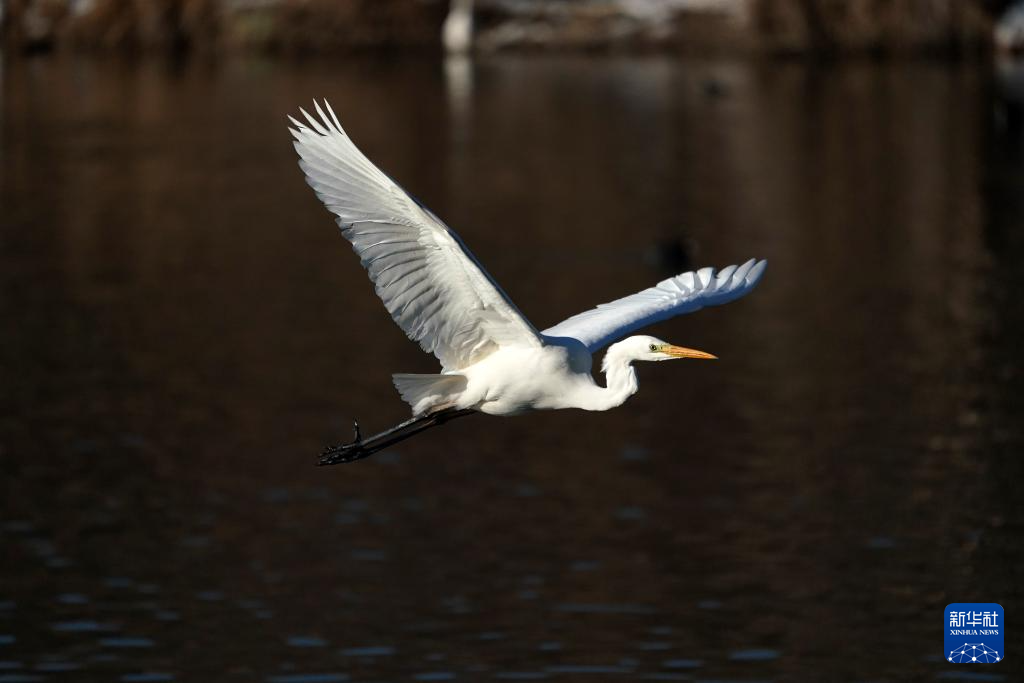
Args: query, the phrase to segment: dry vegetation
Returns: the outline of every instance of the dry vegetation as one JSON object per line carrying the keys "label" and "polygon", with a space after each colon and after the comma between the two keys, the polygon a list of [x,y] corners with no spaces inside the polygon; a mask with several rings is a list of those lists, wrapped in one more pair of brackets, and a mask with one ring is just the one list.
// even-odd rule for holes
{"label": "dry vegetation", "polygon": [[[655,24],[638,21],[613,0],[553,0],[544,3],[508,0],[479,0],[477,8],[478,44],[485,49],[529,48],[542,49],[676,49],[692,51],[754,51],[776,53],[961,51],[989,44],[992,34],[991,5],[979,0],[745,0],[724,0],[723,6],[745,8],[741,13],[685,12]],[[8,0],[3,28],[4,46],[14,51],[67,47],[100,49],[252,50],[293,52],[437,45],[448,0]]]}

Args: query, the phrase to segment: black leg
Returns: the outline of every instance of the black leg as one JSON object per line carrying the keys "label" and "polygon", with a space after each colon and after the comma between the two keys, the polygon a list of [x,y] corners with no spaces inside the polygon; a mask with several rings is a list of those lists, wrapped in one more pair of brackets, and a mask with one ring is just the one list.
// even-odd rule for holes
{"label": "black leg", "polygon": [[453,419],[475,413],[476,411],[469,409],[462,410],[453,408],[449,408],[429,414],[414,417],[389,429],[365,439],[362,438],[358,422],[354,421],[355,438],[352,442],[327,448],[321,455],[318,466],[347,463],[362,459],[425,430],[445,423]]}

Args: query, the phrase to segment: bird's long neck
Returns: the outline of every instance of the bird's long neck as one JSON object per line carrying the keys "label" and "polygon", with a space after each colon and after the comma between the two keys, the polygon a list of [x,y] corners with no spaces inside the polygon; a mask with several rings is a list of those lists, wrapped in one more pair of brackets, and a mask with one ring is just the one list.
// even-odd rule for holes
{"label": "bird's long neck", "polygon": [[638,382],[636,372],[631,364],[633,359],[619,345],[612,345],[607,352],[601,365],[606,378],[606,386],[598,389],[594,410],[606,410],[619,406],[638,391]]}

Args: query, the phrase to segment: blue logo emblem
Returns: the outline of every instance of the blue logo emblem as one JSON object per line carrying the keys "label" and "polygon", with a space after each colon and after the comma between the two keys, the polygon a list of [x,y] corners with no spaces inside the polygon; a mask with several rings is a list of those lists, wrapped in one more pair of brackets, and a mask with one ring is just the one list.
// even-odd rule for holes
{"label": "blue logo emblem", "polygon": [[1004,646],[1004,633],[1003,608],[997,603],[953,603],[945,607],[944,658],[949,662],[959,664],[979,664],[1000,662],[1005,657]]}

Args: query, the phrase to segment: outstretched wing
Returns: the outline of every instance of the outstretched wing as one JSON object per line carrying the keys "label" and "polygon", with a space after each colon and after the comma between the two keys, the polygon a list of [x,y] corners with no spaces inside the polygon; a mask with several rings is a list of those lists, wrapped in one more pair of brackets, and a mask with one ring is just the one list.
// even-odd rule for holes
{"label": "outstretched wing", "polygon": [[706,306],[720,305],[742,297],[756,285],[764,272],[766,261],[752,259],[739,266],[728,266],[718,273],[710,267],[693,272],[687,272],[660,282],[655,286],[576,315],[544,331],[544,336],[576,338],[592,353],[640,328],[678,315],[695,311]]}
{"label": "outstretched wing", "polygon": [[446,370],[458,370],[475,363],[502,346],[540,346],[540,336],[478,262],[455,233],[366,158],[345,133],[328,103],[324,103],[331,118],[315,103],[318,119],[301,110],[309,125],[289,117],[295,128],[290,129],[307,181],[327,208],[336,215],[338,224],[360,258],[388,311],[408,336],[437,357]]}

